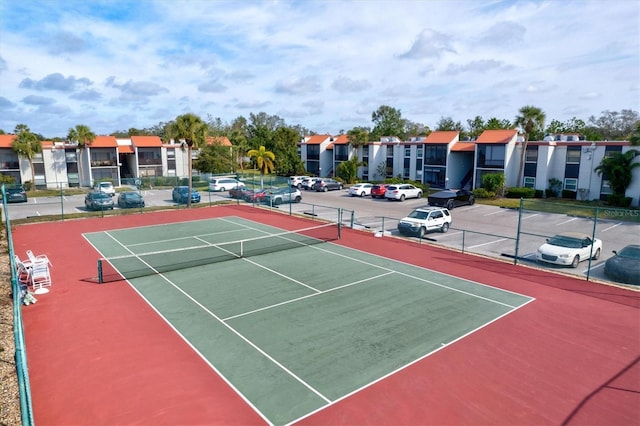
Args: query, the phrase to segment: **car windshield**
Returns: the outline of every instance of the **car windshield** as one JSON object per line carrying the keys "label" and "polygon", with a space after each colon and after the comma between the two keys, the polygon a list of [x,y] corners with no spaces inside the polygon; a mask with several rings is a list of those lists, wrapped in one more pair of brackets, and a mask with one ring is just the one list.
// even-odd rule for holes
{"label": "car windshield", "polygon": [[422,220],[427,218],[428,216],[428,212],[425,211],[415,210],[408,215],[409,218],[417,219],[421,219]]}
{"label": "car windshield", "polygon": [[561,247],[572,248],[582,248],[582,240],[580,239],[567,236],[558,235],[548,240],[548,244]]}
{"label": "car windshield", "polygon": [[99,192],[100,193],[95,193],[93,194],[93,198],[98,199],[111,199],[108,194],[103,193]]}
{"label": "car windshield", "polygon": [[628,246],[619,251],[617,255],[620,257],[632,259],[640,260],[640,246]]}

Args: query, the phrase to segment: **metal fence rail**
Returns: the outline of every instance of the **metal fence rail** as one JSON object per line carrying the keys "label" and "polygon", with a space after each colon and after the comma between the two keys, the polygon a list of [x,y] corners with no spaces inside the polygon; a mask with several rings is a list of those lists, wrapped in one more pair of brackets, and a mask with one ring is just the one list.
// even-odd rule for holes
{"label": "metal fence rail", "polygon": [[32,401],[28,371],[28,367],[22,317],[22,310],[23,295],[18,281],[16,264],[15,263],[15,253],[12,239],[11,226],[7,208],[5,187],[4,183],[1,188],[3,202],[2,202],[5,218],[5,228],[8,245],[9,257],[11,272],[11,285],[13,300],[13,313],[16,367],[20,398],[20,405],[22,426],[30,426],[34,424]]}

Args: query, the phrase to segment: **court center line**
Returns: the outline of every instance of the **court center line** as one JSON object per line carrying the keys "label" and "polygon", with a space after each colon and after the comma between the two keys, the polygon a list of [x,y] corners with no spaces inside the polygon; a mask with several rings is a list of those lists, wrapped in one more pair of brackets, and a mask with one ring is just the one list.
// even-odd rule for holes
{"label": "court center line", "polygon": [[[319,291],[316,293],[307,295],[282,302],[261,308],[239,314],[222,319],[224,321],[225,321],[252,314],[258,312],[270,309],[309,298],[314,297],[359,284],[372,280],[380,278],[394,273],[396,272],[386,272],[386,273],[349,283],[336,287],[327,290]],[[248,261],[250,260],[244,259]]]}
{"label": "court center line", "polygon": [[[288,374],[304,386],[328,403],[332,401],[303,380],[270,355],[263,350],[242,334],[232,327],[190,295],[164,275],[153,268],[153,267],[142,260],[141,261],[154,271],[163,279],[204,311],[223,325],[253,348]],[[106,231],[104,232],[126,250],[131,251]],[[184,336],[183,339],[187,340]]]}

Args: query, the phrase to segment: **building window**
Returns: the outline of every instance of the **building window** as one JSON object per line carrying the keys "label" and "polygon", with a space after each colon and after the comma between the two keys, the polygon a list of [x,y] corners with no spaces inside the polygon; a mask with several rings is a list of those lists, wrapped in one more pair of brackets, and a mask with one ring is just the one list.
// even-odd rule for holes
{"label": "building window", "polygon": [[581,153],[581,148],[579,147],[568,147],[567,152],[566,164],[573,163],[580,163]]}
{"label": "building window", "polygon": [[570,191],[577,191],[577,184],[578,180],[574,178],[565,178],[564,185],[564,189]]}
{"label": "building window", "polygon": [[524,177],[524,187],[529,188],[535,188],[535,177]]}
{"label": "building window", "polygon": [[446,161],[447,147],[443,145],[429,145],[425,147],[425,164],[436,165],[446,165]]}
{"label": "building window", "polygon": [[538,154],[538,147],[536,146],[528,146],[526,152],[526,157],[525,161],[528,162],[537,162]]}
{"label": "building window", "polygon": [[307,145],[307,160],[319,160],[320,150],[320,146],[318,145]]}
{"label": "building window", "polygon": [[478,145],[478,167],[485,168],[504,168],[505,156],[505,145]]}
{"label": "building window", "polygon": [[394,152],[393,151],[393,145],[387,145],[386,149],[387,155],[387,157],[393,157]]}
{"label": "building window", "polygon": [[410,158],[406,158],[404,159],[403,176],[406,180],[407,179],[410,177]]}
{"label": "building window", "polygon": [[406,157],[410,157],[411,155],[411,146],[409,145],[404,145],[404,156]]}
{"label": "building window", "polygon": [[423,147],[424,146],[420,145],[418,146],[417,147],[416,154],[417,158],[423,158]]}

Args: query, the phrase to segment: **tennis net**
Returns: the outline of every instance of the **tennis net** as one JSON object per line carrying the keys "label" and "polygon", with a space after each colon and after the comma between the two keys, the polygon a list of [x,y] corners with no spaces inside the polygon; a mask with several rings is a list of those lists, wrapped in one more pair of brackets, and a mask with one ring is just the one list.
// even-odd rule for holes
{"label": "tennis net", "polygon": [[158,251],[98,259],[98,282],[103,283],[135,278],[237,259],[307,246],[339,239],[340,235],[340,224],[330,223],[322,225],[301,229],[228,242],[206,244],[188,248]]}

